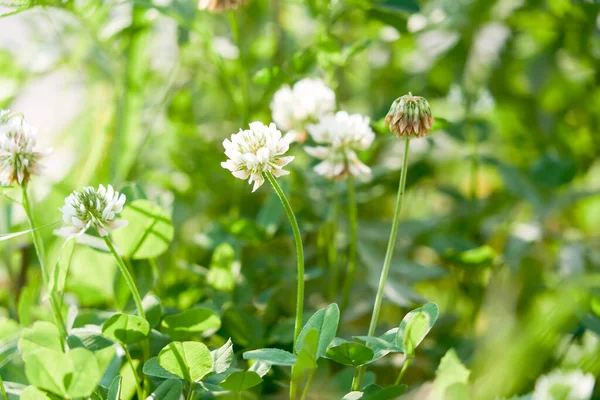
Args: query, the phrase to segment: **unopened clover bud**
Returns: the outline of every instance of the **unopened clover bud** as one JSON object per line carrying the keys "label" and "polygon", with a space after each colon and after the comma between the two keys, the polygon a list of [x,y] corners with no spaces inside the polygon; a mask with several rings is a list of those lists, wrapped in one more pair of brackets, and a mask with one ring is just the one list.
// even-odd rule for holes
{"label": "unopened clover bud", "polygon": [[393,103],[385,119],[385,123],[389,128],[393,132],[399,137],[405,137],[409,138],[426,136],[429,132],[433,124],[434,120],[428,101],[424,98],[419,96],[414,96],[410,93],[396,99]]}

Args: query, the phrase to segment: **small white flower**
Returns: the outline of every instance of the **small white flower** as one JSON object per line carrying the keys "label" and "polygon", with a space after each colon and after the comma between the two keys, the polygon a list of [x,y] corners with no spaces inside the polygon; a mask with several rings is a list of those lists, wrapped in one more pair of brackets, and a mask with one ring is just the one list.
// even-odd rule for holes
{"label": "small white flower", "polygon": [[317,173],[330,179],[342,179],[349,175],[361,178],[367,178],[370,174],[370,168],[361,162],[355,152],[365,150],[374,142],[375,135],[369,124],[369,118],[358,114],[349,114],[341,110],[334,115],[322,117],[318,124],[312,124],[307,127],[312,139],[321,146],[305,148],[308,154],[323,161],[313,168]]}
{"label": "small white flower", "polygon": [[271,103],[272,116],[273,120],[279,129],[286,131],[291,130],[304,130],[306,123],[315,122],[323,116],[333,113],[336,107],[335,93],[320,79],[316,79],[306,78],[295,83],[292,87],[285,85],[276,92]]}
{"label": "small white flower", "polygon": [[271,172],[276,178],[290,173],[282,168],[293,160],[293,156],[283,156],[289,148],[289,142],[281,133],[273,123],[267,126],[260,122],[249,123],[250,130],[240,130],[238,134],[233,134],[230,139],[224,139],[223,144],[228,161],[220,163],[222,167],[232,172],[233,176],[240,179],[248,179],[251,185],[254,181],[253,192],[257,190],[264,182],[264,172]]}
{"label": "small white flower", "polygon": [[127,220],[121,220],[115,221],[115,216],[122,211],[126,199],[125,195],[115,191],[110,184],[106,188],[101,184],[97,190],[92,187],[85,187],[81,192],[75,191],[65,199],[65,204],[60,210],[63,215],[63,220],[68,226],[60,229],[56,232],[61,236],[69,237],[83,234],[89,227],[94,226],[98,231],[101,236],[108,236],[108,229],[117,229],[127,225]]}
{"label": "small white flower", "polygon": [[41,170],[40,160],[44,154],[39,152],[34,151],[36,141],[37,129],[27,123],[20,116],[6,117],[9,119],[4,119],[9,112],[8,110],[0,110],[0,184],[6,186],[16,183],[21,184],[26,184],[29,180],[31,176],[39,174]]}
{"label": "small white flower", "polygon": [[595,380],[593,374],[585,374],[579,370],[568,372],[556,370],[548,374],[542,376],[537,380],[532,398],[532,400],[589,400],[592,394]]}

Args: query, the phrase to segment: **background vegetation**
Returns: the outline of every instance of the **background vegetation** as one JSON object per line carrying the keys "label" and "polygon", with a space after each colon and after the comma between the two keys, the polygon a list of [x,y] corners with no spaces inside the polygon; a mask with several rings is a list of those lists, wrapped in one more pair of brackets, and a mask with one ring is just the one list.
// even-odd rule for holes
{"label": "background vegetation", "polygon": [[[423,399],[443,355],[452,347],[470,372],[469,391],[474,400],[530,393],[538,376],[560,366],[599,374],[600,294],[600,167],[599,6],[595,1],[543,0],[388,0],[378,3],[362,0],[255,0],[234,12],[210,13],[189,0],[121,1],[51,1],[5,4],[0,25],[0,107],[23,113],[39,130],[39,147],[53,146],[44,175],[32,182],[39,226],[59,221],[62,201],[75,188],[109,182],[126,193],[129,200],[148,199],[166,209],[175,230],[172,242],[154,261],[132,260],[138,287],[159,297],[166,314],[201,305],[217,310],[222,322],[218,331],[202,340],[213,349],[232,337],[236,354],[261,347],[291,348],[295,297],[295,262],[291,232],[277,196],[265,186],[253,195],[245,182],[234,179],[222,167],[222,140],[254,120],[271,122],[269,103],[279,86],[307,77],[321,77],[335,90],[340,108],[370,116],[377,134],[375,144],[361,159],[373,168],[373,179],[358,186],[359,233],[357,278],[337,334],[347,338],[366,333],[390,227],[403,144],[383,128],[382,120],[394,98],[409,92],[428,98],[437,121],[430,138],[412,141],[407,198],[377,334],[397,325],[407,311],[431,300],[440,306],[440,317],[405,375],[405,383],[416,385],[407,397]],[[298,144],[292,146],[291,176],[280,179],[300,222],[307,260],[307,315],[338,299],[348,246],[345,185],[332,185],[312,171],[313,162]],[[40,304],[41,277],[29,236],[0,242],[0,373],[4,381],[27,382],[13,335],[34,321],[51,317],[49,306]],[[65,291],[65,303],[78,307],[77,326],[128,306],[128,293],[110,256],[86,246],[76,246]],[[313,399],[348,389],[351,373],[323,361],[313,384]],[[1,233],[28,228],[11,190],[3,190]],[[393,384],[402,358],[388,357],[370,367],[380,384]],[[282,371],[275,369],[252,391],[257,399],[281,394]],[[48,228],[41,231],[52,260],[62,243]]]}

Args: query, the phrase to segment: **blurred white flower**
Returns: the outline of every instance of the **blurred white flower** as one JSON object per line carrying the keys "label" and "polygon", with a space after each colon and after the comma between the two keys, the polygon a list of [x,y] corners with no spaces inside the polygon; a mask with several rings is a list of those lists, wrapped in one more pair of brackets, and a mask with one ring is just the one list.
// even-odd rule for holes
{"label": "blurred white flower", "polygon": [[307,78],[297,82],[292,87],[285,85],[276,92],[270,105],[271,107],[273,120],[279,129],[286,131],[291,130],[304,130],[306,123],[315,122],[321,117],[330,114],[335,110],[336,104],[335,94],[321,79],[315,79]]}
{"label": "blurred white flower", "polygon": [[382,41],[387,42],[393,42],[397,41],[400,37],[400,33],[397,29],[392,26],[388,25],[386,25],[381,29],[380,33],[380,37]]}
{"label": "blurred white flower", "polygon": [[282,168],[293,160],[293,156],[283,156],[289,148],[289,142],[281,133],[273,123],[267,126],[260,122],[249,123],[250,130],[240,130],[238,134],[233,134],[230,139],[224,139],[223,144],[228,161],[220,163],[222,167],[231,171],[233,176],[240,179],[248,179],[251,185],[254,181],[253,192],[257,190],[264,182],[264,172],[270,172],[276,177],[290,174]]}
{"label": "blurred white flower", "polygon": [[308,154],[323,161],[313,168],[317,173],[330,179],[342,179],[349,175],[364,179],[370,175],[370,168],[359,160],[355,152],[365,150],[373,143],[375,136],[369,124],[369,118],[358,114],[349,114],[341,110],[334,115],[322,117],[319,123],[307,125],[311,138],[320,146],[305,148]]}
{"label": "blurred white flower", "polygon": [[534,222],[528,223],[518,223],[514,225],[512,231],[512,235],[519,239],[523,240],[525,242],[534,242],[542,238],[543,233],[542,228],[539,224]]}
{"label": "blurred white flower", "polygon": [[106,188],[100,184],[97,190],[92,187],[85,187],[81,192],[75,191],[65,199],[65,204],[60,210],[63,215],[63,220],[68,226],[55,231],[58,235],[66,237],[77,236],[83,234],[89,227],[94,226],[98,231],[101,236],[108,236],[108,229],[117,229],[127,225],[127,220],[121,220],[115,221],[115,216],[122,211],[126,199],[125,195],[115,191],[110,184]]}
{"label": "blurred white flower", "polygon": [[9,116],[7,110],[0,110],[0,184],[7,186],[11,185],[15,183],[22,184],[26,184],[32,175],[38,175],[42,169],[39,160],[45,155],[39,152],[34,151],[36,141],[37,129],[25,122],[22,116],[19,115]]}
{"label": "blurred white flower", "polygon": [[537,380],[532,398],[532,400],[589,400],[591,397],[595,380],[593,374],[585,374],[579,370],[568,372],[556,370],[548,374],[542,376]]}
{"label": "blurred white flower", "polygon": [[214,51],[218,54],[225,59],[234,60],[239,57],[239,50],[237,46],[228,38],[223,36],[215,36],[212,42]]}

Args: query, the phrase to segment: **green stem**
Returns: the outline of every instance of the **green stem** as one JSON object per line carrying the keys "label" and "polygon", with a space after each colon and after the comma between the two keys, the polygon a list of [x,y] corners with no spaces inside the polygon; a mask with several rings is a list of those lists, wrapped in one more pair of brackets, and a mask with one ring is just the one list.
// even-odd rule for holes
{"label": "green stem", "polygon": [[188,400],[192,400],[194,397],[195,386],[195,382],[191,382],[190,385],[190,389],[186,398]]}
{"label": "green stem", "polygon": [[360,391],[361,369],[359,368],[355,368],[352,382],[351,389],[353,391]]}
{"label": "green stem", "polygon": [[4,386],[3,380],[2,379],[0,375],[0,388],[2,395],[3,400],[8,400],[8,396]]}
{"label": "green stem", "polygon": [[[382,303],[385,286],[390,267],[398,230],[399,219],[402,209],[404,198],[407,173],[409,149],[410,139],[406,139],[403,159],[403,163],[397,197],[395,212],[383,266],[381,274],[371,319],[368,332],[368,336],[373,336],[375,332]],[[359,372],[358,381],[359,387],[362,382],[366,368],[365,366],[361,366]]]}
{"label": "green stem", "polygon": [[245,56],[243,53],[244,48],[242,45],[239,25],[235,10],[232,10],[229,15],[230,26],[235,43],[239,50],[238,65],[238,70],[241,88],[242,100],[241,111],[242,109],[242,125],[245,126],[249,123],[250,105],[250,91],[245,60]]}
{"label": "green stem", "polygon": [[139,316],[146,319],[145,313],[143,308],[142,301],[141,297],[135,283],[134,279],[129,270],[120,256],[116,251],[109,237],[105,235],[104,240],[106,244],[116,261],[130,291],[133,297],[137,310]]}
{"label": "green stem", "polygon": [[338,293],[338,286],[339,264],[337,260],[336,235],[336,225],[338,205],[338,196],[334,186],[334,190],[332,196],[331,213],[330,222],[327,224],[329,229],[326,233],[328,237],[327,252],[327,261],[330,269],[329,286],[329,298],[333,303]]}
{"label": "green stem", "polygon": [[355,192],[354,180],[350,174],[347,179],[348,207],[350,230],[348,262],[348,266],[344,284],[341,305],[341,313],[346,309],[348,302],[350,293],[354,283],[356,266],[357,248],[358,216]]}
{"label": "green stem", "polygon": [[136,388],[137,394],[140,399],[144,399],[145,398],[142,391],[142,387],[141,380],[138,374],[137,370],[130,353],[126,346],[123,346],[124,352],[130,366],[136,382]]}
{"label": "green stem", "polygon": [[399,385],[408,367],[414,358],[414,356],[408,356],[404,363],[404,364],[395,382],[395,385]]}
{"label": "green stem", "polygon": [[293,344],[296,349],[296,342],[302,328],[303,314],[304,290],[304,256],[301,236],[297,221],[292,209],[285,195],[273,175],[269,172],[264,172],[267,179],[273,187],[281,201],[291,225],[293,232],[296,250],[297,260],[297,298],[295,323]]}
{"label": "green stem", "polygon": [[301,400],[306,400],[308,395],[309,389],[311,385],[316,369],[313,369],[310,374],[304,387],[303,392],[301,398]]}
{"label": "green stem", "polygon": [[[270,172],[265,172],[265,176],[272,186],[280,199],[290,222],[292,228],[295,244],[297,259],[297,293],[296,312],[294,332],[293,343],[293,352],[295,353],[297,339],[300,333],[302,325],[303,317],[304,291],[304,256],[301,236],[297,221],[292,209],[284,193],[274,177]],[[290,399],[295,400],[296,396],[296,384],[293,379],[290,383]]]}
{"label": "green stem", "polygon": [[[36,228],[35,221],[27,191],[27,184],[21,185],[22,191],[22,204],[32,231],[32,236],[34,245],[40,266],[45,289],[49,287],[49,272],[46,267],[45,262],[45,254],[43,242],[39,232]],[[61,347],[64,352],[65,349],[65,342],[68,337],[66,326],[60,310],[58,298],[55,291],[51,291],[49,294],[49,300],[57,327],[62,338],[61,343]]]}
{"label": "green stem", "polygon": [[242,400],[242,393],[243,392],[239,391],[237,392],[236,393],[236,399],[238,400]]}

